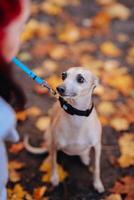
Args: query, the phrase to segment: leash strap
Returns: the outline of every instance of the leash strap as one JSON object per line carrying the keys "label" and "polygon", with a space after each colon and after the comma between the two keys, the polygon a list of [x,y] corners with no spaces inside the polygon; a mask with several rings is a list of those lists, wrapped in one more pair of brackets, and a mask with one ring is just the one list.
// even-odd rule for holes
{"label": "leash strap", "polygon": [[38,76],[31,70],[18,59],[17,59],[15,56],[12,60],[13,63],[23,71],[31,78],[40,85],[47,88],[50,92],[51,94],[55,96],[56,95],[56,91],[53,90],[48,84],[48,83]]}

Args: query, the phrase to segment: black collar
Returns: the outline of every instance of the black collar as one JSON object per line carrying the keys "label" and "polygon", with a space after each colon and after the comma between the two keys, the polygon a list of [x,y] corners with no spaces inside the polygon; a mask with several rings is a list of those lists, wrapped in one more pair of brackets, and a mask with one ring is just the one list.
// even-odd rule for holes
{"label": "black collar", "polygon": [[93,109],[94,105],[93,102],[91,108],[83,111],[84,110],[79,110],[73,107],[68,103],[61,97],[59,97],[59,101],[61,106],[65,111],[66,112],[71,115],[75,115],[88,117],[91,113]]}

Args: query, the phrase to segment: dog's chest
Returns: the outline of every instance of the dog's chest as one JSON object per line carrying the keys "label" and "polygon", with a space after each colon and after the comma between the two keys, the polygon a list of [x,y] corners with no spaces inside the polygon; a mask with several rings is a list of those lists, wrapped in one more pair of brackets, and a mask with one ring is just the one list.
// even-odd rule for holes
{"label": "dog's chest", "polygon": [[62,126],[58,128],[58,137],[56,137],[57,145],[58,149],[59,149],[70,155],[78,155],[82,153],[84,151],[90,146],[89,137],[87,133],[88,132],[88,128],[87,123],[84,118],[83,120],[82,120],[78,118],[73,119],[73,121],[67,121],[61,122]]}

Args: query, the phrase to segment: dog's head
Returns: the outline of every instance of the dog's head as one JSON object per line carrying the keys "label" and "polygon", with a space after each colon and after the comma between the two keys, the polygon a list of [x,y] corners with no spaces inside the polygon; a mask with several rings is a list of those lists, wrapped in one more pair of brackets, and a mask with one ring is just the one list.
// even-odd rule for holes
{"label": "dog's head", "polygon": [[94,75],[88,70],[80,67],[73,67],[75,68],[71,68],[65,72],[62,73],[62,77],[63,83],[57,87],[57,90],[60,95],[67,98],[73,98],[87,95],[92,92],[94,88],[98,85],[98,78]]}

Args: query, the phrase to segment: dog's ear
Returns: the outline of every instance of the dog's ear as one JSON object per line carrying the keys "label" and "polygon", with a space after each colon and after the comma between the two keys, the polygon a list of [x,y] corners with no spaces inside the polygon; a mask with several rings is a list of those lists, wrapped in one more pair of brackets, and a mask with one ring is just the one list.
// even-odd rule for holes
{"label": "dog's ear", "polygon": [[94,87],[97,87],[99,85],[99,81],[98,76],[97,78],[94,74],[93,77],[93,83]]}

